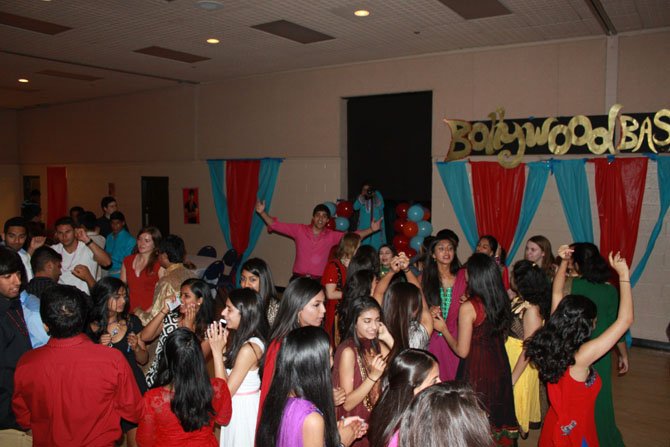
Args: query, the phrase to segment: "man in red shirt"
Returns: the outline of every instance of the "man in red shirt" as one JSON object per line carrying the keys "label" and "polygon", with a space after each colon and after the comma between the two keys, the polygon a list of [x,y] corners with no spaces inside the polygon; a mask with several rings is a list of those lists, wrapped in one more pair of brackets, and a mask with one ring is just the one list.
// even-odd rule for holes
{"label": "man in red shirt", "polygon": [[[256,211],[267,225],[269,231],[283,234],[294,239],[296,247],[296,253],[291,280],[295,278],[304,276],[320,280],[326,266],[331,248],[340,242],[345,233],[328,229],[327,224],[331,217],[329,209],[324,204],[319,204],[314,209],[310,225],[280,222],[266,213],[264,201],[258,201],[255,207]],[[381,229],[381,220],[372,222],[370,227],[364,230],[355,231],[362,239]]]}
{"label": "man in red shirt", "polygon": [[15,384],[12,406],[18,424],[28,430],[32,430],[34,446],[113,446],[122,435],[120,418],[137,423],[141,409],[141,396],[128,362],[120,351],[93,342],[82,333],[86,314],[86,296],[77,287],[56,284],[43,293],[39,311],[51,337],[46,345],[28,352],[21,357],[15,370]]}

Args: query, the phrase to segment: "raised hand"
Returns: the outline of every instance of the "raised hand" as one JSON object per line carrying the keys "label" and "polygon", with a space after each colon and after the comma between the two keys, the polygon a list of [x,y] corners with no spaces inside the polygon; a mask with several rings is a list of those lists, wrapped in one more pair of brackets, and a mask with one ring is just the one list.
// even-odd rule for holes
{"label": "raised hand", "polygon": [[383,220],[383,218],[379,218],[381,219],[375,221],[375,220],[372,221],[370,227],[373,232],[379,231],[381,229],[381,225]]}
{"label": "raised hand", "polygon": [[28,248],[29,253],[33,253],[36,249],[44,245],[46,240],[46,236],[33,236],[31,240],[29,246],[29,250]]}
{"label": "raised hand", "polygon": [[258,214],[262,214],[265,210],[265,201],[257,200],[256,204],[255,205],[255,210]]}
{"label": "raised hand", "polygon": [[90,237],[86,234],[86,230],[83,228],[76,228],[74,231],[76,239],[85,243],[87,243],[90,241]]}
{"label": "raised hand", "polygon": [[84,265],[80,264],[74,267],[72,271],[72,274],[76,277],[88,283],[92,280],[94,283],[95,281],[88,267]]}
{"label": "raised hand", "polygon": [[571,246],[567,245],[561,245],[558,249],[558,256],[566,260],[570,259],[574,250],[569,247]]}
{"label": "raised hand", "polygon": [[390,333],[388,329],[385,325],[385,324],[380,322],[379,324],[378,335],[378,339],[385,343],[389,348],[393,348],[394,341],[393,337]]}
{"label": "raised hand", "polygon": [[101,335],[99,343],[102,345],[109,346],[111,346],[112,338],[112,337],[109,333],[105,333]]}
{"label": "raised hand", "polygon": [[228,330],[225,328],[218,321],[209,325],[207,332],[207,338],[212,352],[223,353],[227,347]]}
{"label": "raised hand", "polygon": [[[195,303],[187,306],[184,316],[184,326],[194,331],[195,327],[195,321],[197,313]],[[184,306],[184,304],[181,305]]]}
{"label": "raised hand", "polygon": [[609,262],[612,268],[616,271],[620,278],[628,280],[629,272],[629,268],[626,262],[626,259],[621,256],[619,251],[614,256],[612,252],[609,252]]}
{"label": "raised hand", "polygon": [[386,363],[381,354],[379,354],[374,356],[372,360],[368,366],[368,376],[372,381],[376,382],[380,379],[384,372],[386,368]]}

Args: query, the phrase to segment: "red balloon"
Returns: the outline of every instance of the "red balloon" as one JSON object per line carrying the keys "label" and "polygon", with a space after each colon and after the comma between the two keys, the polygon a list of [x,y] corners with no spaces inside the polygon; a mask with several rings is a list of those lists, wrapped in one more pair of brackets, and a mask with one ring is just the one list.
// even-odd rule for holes
{"label": "red balloon", "polygon": [[410,204],[406,202],[400,202],[396,207],[396,214],[401,218],[407,218],[407,213],[410,206]]}
{"label": "red balloon", "polygon": [[416,256],[417,252],[416,250],[410,247],[407,247],[404,251],[407,257],[411,259],[412,258],[415,256]]}
{"label": "red balloon", "polygon": [[407,221],[404,226],[403,230],[402,230],[404,235],[409,238],[416,236],[418,233],[418,226],[416,222],[411,221]]}
{"label": "red balloon", "polygon": [[394,221],[394,229],[396,233],[402,233],[404,227],[407,222],[407,219],[399,218]]}
{"label": "red balloon", "polygon": [[404,251],[408,248],[410,248],[409,245],[409,240],[406,236],[399,234],[393,238],[393,245],[396,249],[398,251]]}
{"label": "red balloon", "polygon": [[431,213],[429,208],[424,207],[424,213],[423,220],[429,221],[431,216]]}
{"label": "red balloon", "polygon": [[349,218],[353,215],[353,204],[349,201],[339,201],[336,207],[336,213],[338,217],[342,217]]}
{"label": "red balloon", "polygon": [[326,225],[326,228],[333,230],[336,230],[336,225],[335,218],[330,218]]}

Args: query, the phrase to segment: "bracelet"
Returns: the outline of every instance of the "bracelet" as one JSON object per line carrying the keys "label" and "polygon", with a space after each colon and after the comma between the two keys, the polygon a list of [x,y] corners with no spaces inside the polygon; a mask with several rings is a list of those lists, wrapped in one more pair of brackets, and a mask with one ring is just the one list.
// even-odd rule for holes
{"label": "bracelet", "polygon": [[377,383],[379,379],[375,380],[370,377],[372,376],[367,376],[367,379],[371,380],[373,383]]}

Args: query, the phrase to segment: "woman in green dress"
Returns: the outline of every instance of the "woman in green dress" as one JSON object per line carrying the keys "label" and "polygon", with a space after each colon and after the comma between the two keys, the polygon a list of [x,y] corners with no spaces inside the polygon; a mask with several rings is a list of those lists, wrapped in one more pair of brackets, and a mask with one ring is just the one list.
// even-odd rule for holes
{"label": "woman in green dress", "polygon": [[[575,243],[570,246],[574,250],[572,257],[571,274],[573,275],[571,289],[568,293],[586,296],[596,304],[597,310],[597,316],[594,329],[591,335],[591,339],[597,338],[616,320],[619,302],[617,289],[607,282],[611,277],[611,272],[606,261],[601,255],[597,247],[591,243]],[[612,394],[612,355],[609,351],[593,365],[602,380],[602,387],[595,404],[595,421],[600,446],[615,447],[624,446],[622,436],[615,422]],[[618,369],[620,376],[628,371],[628,355],[625,342],[622,338],[616,345],[619,355],[619,362]]]}

